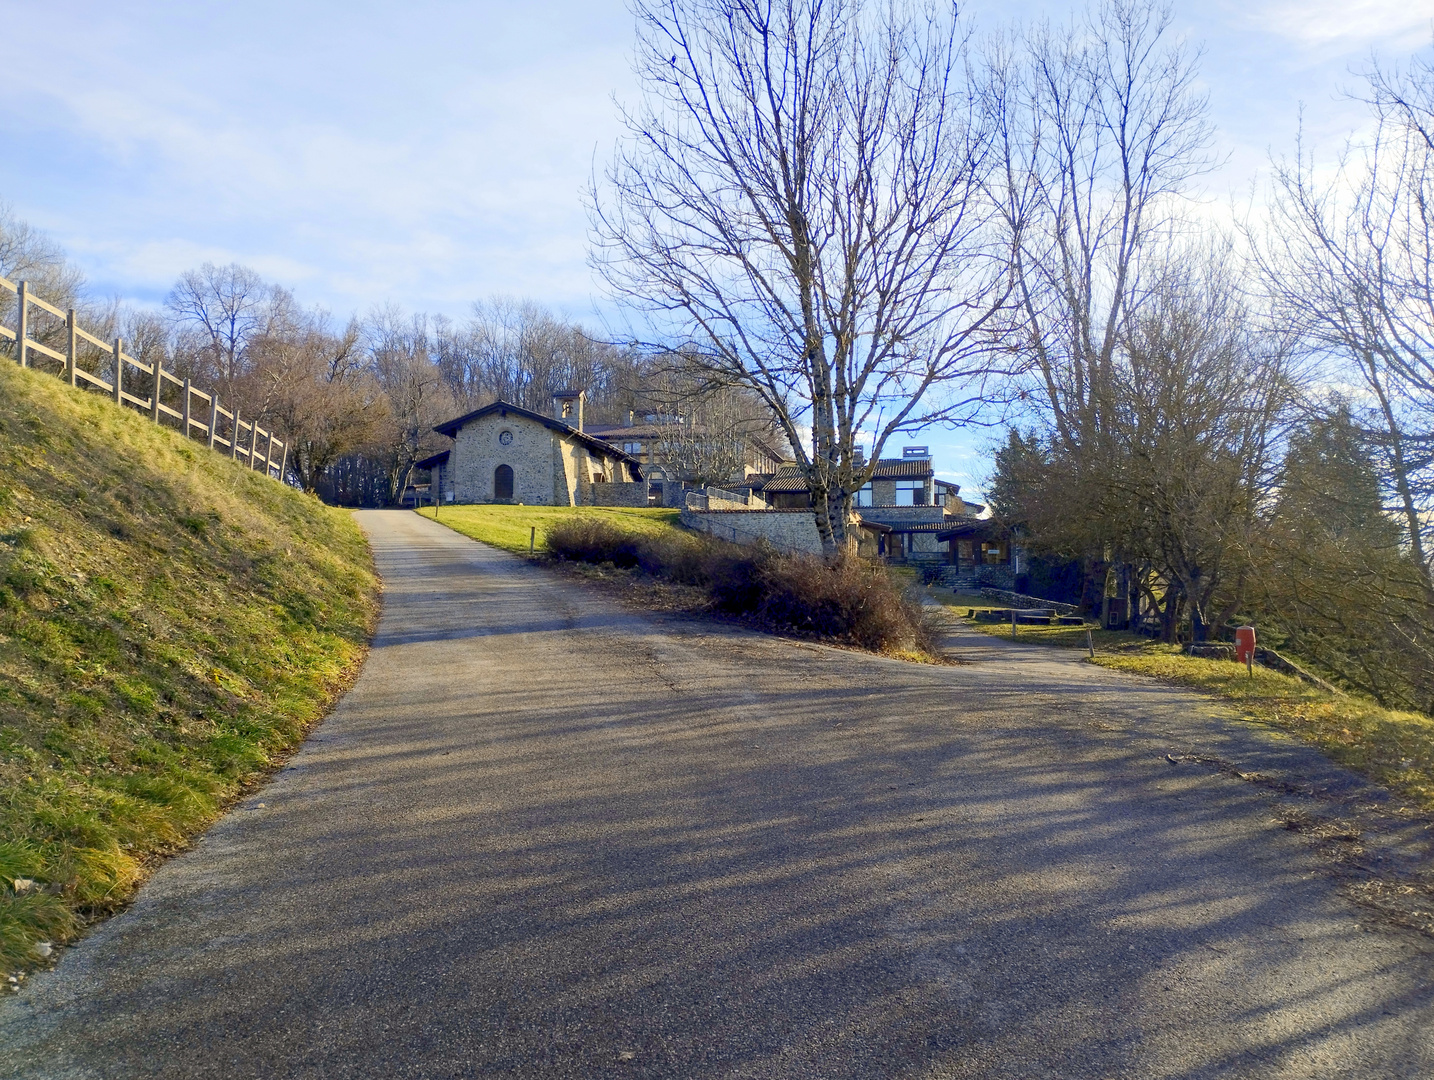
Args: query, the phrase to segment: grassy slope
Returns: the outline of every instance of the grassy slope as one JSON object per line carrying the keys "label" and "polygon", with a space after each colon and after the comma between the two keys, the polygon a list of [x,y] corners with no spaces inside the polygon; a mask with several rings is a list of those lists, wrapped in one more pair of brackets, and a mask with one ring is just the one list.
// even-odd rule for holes
{"label": "grassy slope", "polygon": [[[611,518],[630,531],[653,533],[676,527],[679,511],[672,509],[649,508],[560,507],[499,505],[462,505],[441,507],[438,511],[437,521],[469,537],[518,554],[528,554],[532,527],[536,529],[536,547],[541,552],[543,536],[547,528],[558,522],[580,516]],[[426,507],[418,512],[430,518],[434,516],[434,508]]]}
{"label": "grassy slope", "polygon": [[0,364],[0,969],[32,963],[37,939],[65,940],[87,920],[122,905],[158,858],[175,850],[296,743],[355,675],[376,609],[376,581],[364,540],[352,519],[103,399],[71,389],[53,377]]}
{"label": "grassy slope", "polygon": [[[1256,666],[1252,677],[1243,666],[1225,660],[1203,659],[1183,655],[1177,646],[1164,645],[1134,634],[1096,629],[1092,633],[1098,665],[1149,676],[1210,693],[1236,704],[1248,718],[1276,726],[1320,747],[1333,759],[1403,794],[1428,810],[1434,810],[1434,718],[1422,714],[1389,710],[1358,696],[1335,696],[1287,675]],[[1017,628],[1018,640],[1027,643],[1086,649],[1086,631],[1079,627],[1021,626]],[[954,596],[933,589],[933,596],[959,610],[997,606],[976,596]],[[997,636],[1010,637],[1009,623],[971,623],[974,628]]]}

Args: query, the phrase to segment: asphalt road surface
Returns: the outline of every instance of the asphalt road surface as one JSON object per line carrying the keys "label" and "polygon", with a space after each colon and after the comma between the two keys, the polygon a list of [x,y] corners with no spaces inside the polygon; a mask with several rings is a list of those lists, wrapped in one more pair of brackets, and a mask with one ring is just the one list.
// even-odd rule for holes
{"label": "asphalt road surface", "polygon": [[1351,901],[1351,883],[1316,841],[1280,822],[1297,777],[1311,797],[1376,800],[1350,777],[1196,697],[1079,663],[1078,657],[967,640],[962,666],[916,665],[770,638],[695,620],[632,614],[595,592],[403,512],[361,513],[385,581],[385,610],[362,678],[284,771],[156,875],[130,909],[102,926],[0,1007],[0,1075],[8,1077],[753,1077],[798,1078],[1428,1077],[1434,1074],[1434,950],[1429,939]]}

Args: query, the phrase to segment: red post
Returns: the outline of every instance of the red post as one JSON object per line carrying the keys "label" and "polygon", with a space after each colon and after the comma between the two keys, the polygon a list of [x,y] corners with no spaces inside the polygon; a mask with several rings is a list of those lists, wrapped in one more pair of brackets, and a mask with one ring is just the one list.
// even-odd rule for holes
{"label": "red post", "polygon": [[1248,673],[1252,676],[1252,668],[1256,645],[1256,632],[1253,626],[1246,625],[1238,628],[1235,634],[1235,654],[1237,662],[1242,662],[1246,664]]}

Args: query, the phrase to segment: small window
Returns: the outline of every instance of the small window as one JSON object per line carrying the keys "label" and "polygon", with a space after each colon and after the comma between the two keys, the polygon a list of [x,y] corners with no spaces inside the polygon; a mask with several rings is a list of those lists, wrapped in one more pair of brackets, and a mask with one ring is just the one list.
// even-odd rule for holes
{"label": "small window", "polygon": [[857,507],[869,507],[873,505],[873,491],[872,484],[869,482],[854,493],[853,501],[853,505]]}
{"label": "small window", "polygon": [[635,455],[641,454],[643,450],[643,444],[640,442],[625,442],[623,445],[624,452]]}

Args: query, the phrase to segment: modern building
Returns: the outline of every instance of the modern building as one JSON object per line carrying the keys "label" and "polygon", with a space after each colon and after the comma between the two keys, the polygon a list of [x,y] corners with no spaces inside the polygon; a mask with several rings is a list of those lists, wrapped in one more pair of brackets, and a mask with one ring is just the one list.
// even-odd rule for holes
{"label": "modern building", "polygon": [[[984,511],[984,507],[959,498],[960,485],[936,479],[928,446],[906,446],[902,457],[877,460],[871,480],[855,493],[852,506],[863,522],[885,526],[889,531],[880,536],[880,554],[895,561],[940,562],[946,558],[936,537],[956,519],[970,518]],[[764,481],[753,478],[752,490],[774,508],[787,509],[812,508],[812,499],[807,482],[799,467],[788,463]]]}

